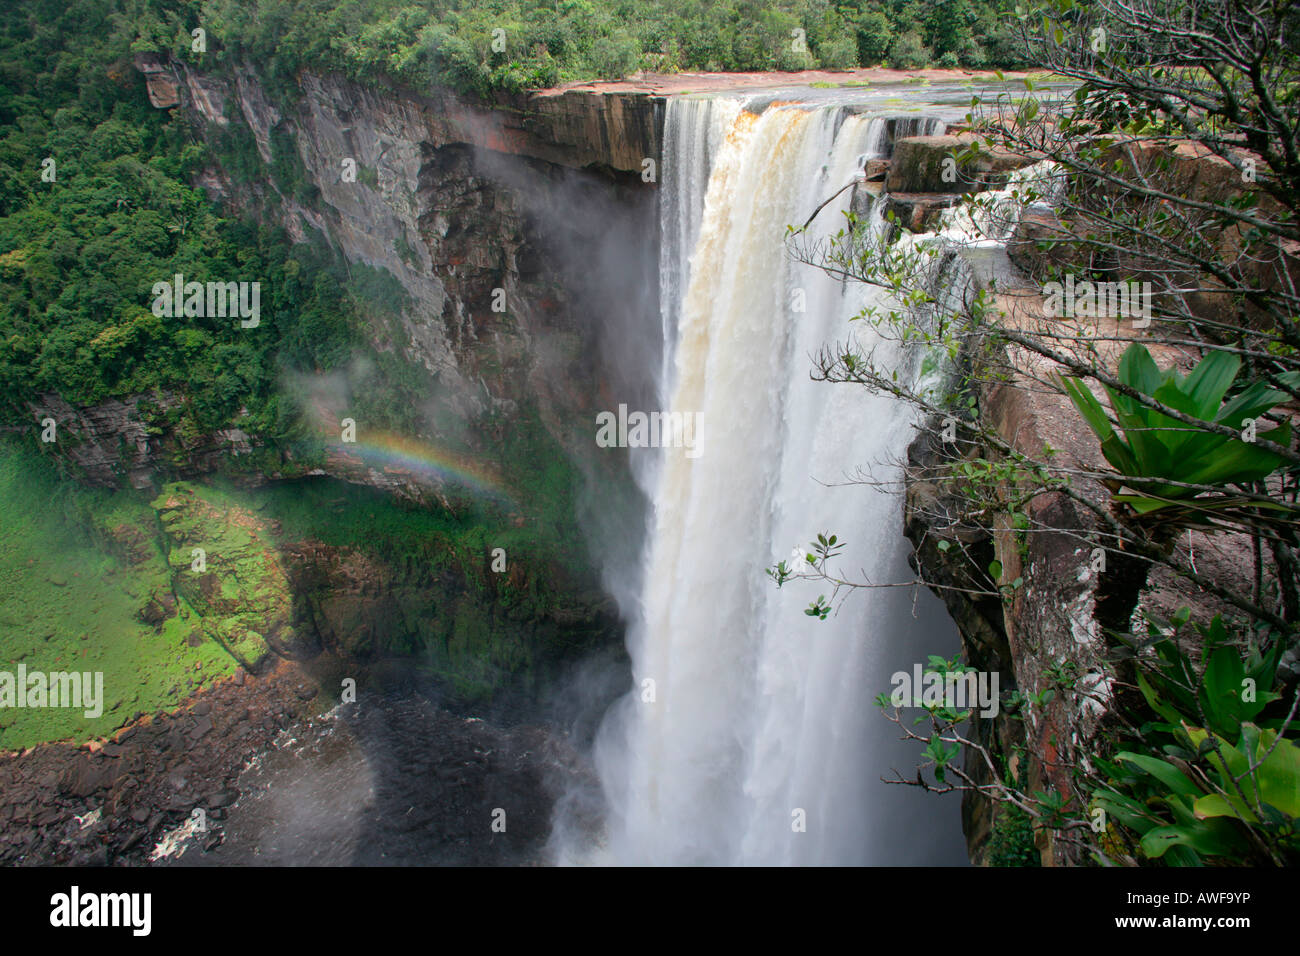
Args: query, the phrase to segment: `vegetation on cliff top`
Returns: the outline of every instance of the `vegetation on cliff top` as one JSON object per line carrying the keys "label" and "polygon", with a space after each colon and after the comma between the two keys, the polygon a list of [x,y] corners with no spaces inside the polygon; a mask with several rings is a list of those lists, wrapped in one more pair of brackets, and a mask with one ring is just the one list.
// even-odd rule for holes
{"label": "vegetation on cliff top", "polygon": [[406,0],[210,0],[197,6],[168,0],[127,0],[119,29],[138,32],[134,49],[205,59],[190,51],[190,30],[204,28],[210,43],[208,57],[233,56],[262,64],[286,77],[301,68],[336,69],[361,79],[389,77],[420,89],[434,84],[484,96],[493,90],[551,86],[564,82],[620,78],[643,69],[656,72],[845,69],[882,63],[905,70],[924,66],[1007,67],[1022,65],[1006,20],[1007,0],[774,0],[493,0],[440,0],[416,5]]}

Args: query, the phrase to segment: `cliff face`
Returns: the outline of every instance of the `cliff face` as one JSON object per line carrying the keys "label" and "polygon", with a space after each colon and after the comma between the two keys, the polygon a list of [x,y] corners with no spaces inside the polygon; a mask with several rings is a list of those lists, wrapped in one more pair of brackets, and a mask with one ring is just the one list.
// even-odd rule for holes
{"label": "cliff face", "polygon": [[[296,241],[320,234],[349,261],[392,275],[405,297],[396,324],[377,314],[368,326],[374,347],[425,371],[437,382],[422,413],[419,438],[468,444],[471,455],[531,414],[577,459],[589,453],[591,442],[574,433],[576,424],[593,420],[594,410],[649,395],[648,362],[619,362],[630,345],[653,349],[657,323],[654,176],[642,176],[644,160],[658,161],[663,100],[637,93],[568,92],[517,96],[488,109],[440,89],[427,94],[366,88],[335,76],[300,75],[294,90],[271,92],[254,67],[241,64],[219,74],[199,73],[183,64],[142,55],[137,61],[154,107],[181,110],[213,157],[197,179],[210,196],[242,215],[283,226]],[[77,463],[93,483],[146,485],[160,473],[194,475],[217,465],[224,451],[249,436],[207,435],[193,463],[178,473],[173,436],[150,434],[129,398],[118,407],[73,412]],[[323,470],[337,477],[379,487],[423,503],[441,496],[436,478],[367,466],[344,455],[332,455]],[[302,382],[330,432],[349,411],[332,400],[330,380]],[[250,141],[263,175],[241,176],[228,167],[232,132]]]}
{"label": "cliff face", "polygon": [[[1075,772],[1087,767],[1102,738],[1138,698],[1131,661],[1115,652],[1107,632],[1124,633],[1141,621],[1136,612],[1167,620],[1183,607],[1200,624],[1234,609],[1225,601],[1158,564],[1152,565],[1115,546],[1114,534],[1102,516],[1116,518],[1111,492],[1087,474],[1110,471],[1093,433],[1066,397],[1041,386],[1064,369],[1027,350],[1009,346],[1003,360],[1009,376],[978,381],[978,413],[983,426],[1026,457],[1042,459],[1050,446],[1054,463],[1070,476],[1067,492],[1040,493],[1024,503],[1019,517],[993,507],[977,509],[945,479],[954,463],[954,450],[937,439],[941,426],[933,420],[909,450],[904,530],[916,548],[914,565],[946,603],[962,634],[967,661],[979,670],[999,672],[1003,691],[1016,690],[1031,702],[974,722],[973,737],[1000,759],[1021,790],[1051,792],[1073,800]],[[1021,275],[998,276],[1000,323],[1033,335],[1044,313],[1041,285],[1049,266],[1080,274],[1093,267],[1083,250],[1068,243],[1044,244],[1042,239],[1063,234],[1056,213],[1037,211],[1020,220],[1006,250]],[[1251,593],[1251,540],[1241,533],[1182,530],[1169,548],[1206,580],[1237,594]],[[1155,146],[1135,150],[1148,173],[1167,177],[1165,189],[1205,202],[1220,202],[1242,183],[1228,162],[1182,147],[1170,150],[1171,162],[1156,169]],[[971,860],[987,863],[1004,805],[968,791],[962,808]],[[1113,370],[1133,331],[1114,318],[1092,318],[1098,363]],[[1044,866],[1085,863],[1082,850],[1040,829],[1034,843]],[[1190,368],[1195,357],[1155,335],[1143,343],[1159,366]],[[1296,262],[1287,251],[1272,262],[1254,263],[1264,283],[1295,272]],[[1187,299],[1190,310],[1207,318],[1237,321],[1216,311],[1215,293]],[[1001,598],[991,595],[987,568],[994,560],[1002,565],[1002,582],[1021,581]],[[956,445],[967,460],[1003,461],[995,447]],[[990,782],[986,766],[968,752],[966,770],[981,783]],[[924,179],[924,172],[891,170],[891,181]],[[918,159],[925,170],[926,143],[896,154]],[[1110,266],[1116,279],[1136,273],[1132,261]],[[1231,232],[1205,235],[1219,245],[1236,241]],[[1012,497],[1005,481],[998,490],[1004,501]],[[1006,172],[999,159],[989,174]]]}
{"label": "cliff face", "polygon": [[[1033,534],[1018,528],[1011,514],[1001,513],[978,523],[970,521],[971,504],[941,480],[950,466],[951,445],[946,450],[936,438],[941,427],[936,421],[910,446],[904,530],[916,548],[914,564],[925,580],[934,584],[961,632],[966,661],[978,670],[999,673],[1004,705],[1011,690],[1038,700],[1013,710],[1003,706],[993,718],[972,717],[971,736],[1002,762],[1022,790],[1071,793],[1071,770],[1090,753],[1094,739],[1115,704],[1115,671],[1107,659],[1106,640],[1095,622],[1109,584],[1123,571],[1112,566],[1109,580],[1092,567],[1092,541],[1104,540],[1100,519],[1060,492],[1041,495],[1024,505]],[[980,404],[983,417],[1006,442],[1026,454],[1039,453],[1048,442],[1068,466],[1095,469],[1104,465],[1089,432],[1071,416],[1067,400],[1030,387],[1029,377],[984,390]],[[963,823],[972,862],[989,864],[995,825],[1006,807],[969,791],[963,801]],[[1072,847],[1053,844],[1042,830],[1036,848],[1045,866],[1080,863]],[[995,560],[1002,564],[1004,582],[1022,579],[1023,584],[1002,598],[971,593],[990,590],[986,568]],[[1100,505],[1106,501],[1105,490],[1096,481],[1080,480],[1073,490]],[[964,768],[980,783],[992,782],[983,759],[968,751]],[[997,460],[1000,454],[992,448],[966,447],[966,458]],[[1022,356],[1027,373],[1035,364]]]}

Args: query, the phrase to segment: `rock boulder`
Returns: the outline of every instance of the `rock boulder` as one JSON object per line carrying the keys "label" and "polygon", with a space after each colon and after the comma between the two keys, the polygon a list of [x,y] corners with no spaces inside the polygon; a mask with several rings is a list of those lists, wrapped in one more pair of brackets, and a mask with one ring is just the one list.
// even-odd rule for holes
{"label": "rock boulder", "polygon": [[[1034,160],[1006,150],[986,147],[980,138],[972,134],[944,134],[946,135],[905,137],[896,141],[886,186],[890,193],[944,193],[959,194],[997,188],[1007,183],[1011,171],[1030,164]],[[977,141],[980,149],[974,157],[962,155]]]}

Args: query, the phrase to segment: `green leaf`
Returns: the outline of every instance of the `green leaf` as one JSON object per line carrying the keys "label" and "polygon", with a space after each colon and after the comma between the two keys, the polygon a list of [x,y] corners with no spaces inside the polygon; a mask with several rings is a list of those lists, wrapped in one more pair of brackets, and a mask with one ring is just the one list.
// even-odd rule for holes
{"label": "green leaf", "polygon": [[1095,802],[1111,816],[1140,835],[1160,824],[1160,819],[1147,807],[1135,799],[1120,793],[1104,792],[1096,794]]}
{"label": "green leaf", "polygon": [[1241,690],[1245,673],[1241,657],[1236,648],[1229,646],[1219,646],[1211,653],[1202,678],[1200,698],[1208,721],[1214,728],[1229,738],[1235,738],[1241,731]]}
{"label": "green leaf", "polygon": [[1122,752],[1117,755],[1117,759],[1131,763],[1152,775],[1172,791],[1183,796],[1195,797],[1203,793],[1192,780],[1176,767],[1158,758],[1129,752]]}
{"label": "green leaf", "polygon": [[1293,819],[1300,817],[1300,746],[1289,740],[1277,741],[1277,732],[1270,730],[1261,732],[1254,760],[1259,762],[1265,753],[1270,753],[1257,768],[1256,775],[1262,800]]}
{"label": "green leaf", "polygon": [[1171,847],[1179,845],[1189,845],[1193,842],[1190,834],[1186,831],[1179,827],[1166,825],[1154,828],[1148,832],[1141,838],[1140,845],[1144,854],[1151,859],[1160,859]]}
{"label": "green leaf", "polygon": [[1151,397],[1163,383],[1167,376],[1161,372],[1145,347],[1139,343],[1132,343],[1122,356],[1118,368],[1118,380]]}
{"label": "green leaf", "polygon": [[1110,465],[1123,474],[1137,474],[1141,471],[1130,449],[1114,432],[1103,408],[1086,384],[1074,378],[1061,378],[1059,382],[1088,425],[1098,436],[1103,453]]}
{"label": "green leaf", "polygon": [[1137,680],[1139,688],[1147,702],[1157,714],[1173,727],[1178,728],[1181,723],[1181,718],[1176,708],[1163,700],[1157,695],[1144,675],[1139,673]]}
{"label": "green leaf", "polygon": [[1239,798],[1232,800],[1222,794],[1206,794],[1197,799],[1194,803],[1194,812],[1196,817],[1200,819],[1223,817],[1230,817],[1242,820],[1249,823],[1257,823],[1258,819],[1253,812],[1246,809]]}
{"label": "green leaf", "polygon": [[1191,398],[1194,403],[1193,415],[1207,421],[1213,421],[1218,414],[1224,396],[1239,372],[1241,363],[1239,357],[1232,353],[1216,351],[1206,356],[1187,377],[1183,384],[1183,389]]}
{"label": "green leaf", "polygon": [[1217,423],[1236,429],[1240,429],[1245,418],[1255,418],[1289,398],[1287,393],[1274,388],[1265,382],[1256,382],[1244,389],[1221,409],[1215,419]]}
{"label": "green leaf", "polygon": [[1140,843],[1144,853],[1150,858],[1158,859],[1171,849],[1180,846],[1189,848],[1204,856],[1231,856],[1239,850],[1239,841],[1231,824],[1218,820],[1198,821],[1188,813],[1189,824],[1157,827],[1145,834]]}
{"label": "green leaf", "polygon": [[1061,377],[1057,380],[1089,426],[1100,439],[1104,440],[1113,436],[1114,432],[1101,404],[1083,382],[1078,379],[1069,377]]}

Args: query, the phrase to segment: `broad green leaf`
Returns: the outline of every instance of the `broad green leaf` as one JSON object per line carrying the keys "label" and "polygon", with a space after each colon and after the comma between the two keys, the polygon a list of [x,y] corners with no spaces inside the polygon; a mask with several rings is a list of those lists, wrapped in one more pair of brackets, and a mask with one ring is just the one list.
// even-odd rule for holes
{"label": "broad green leaf", "polygon": [[1161,759],[1145,755],[1128,752],[1123,752],[1117,755],[1117,759],[1131,763],[1155,777],[1173,792],[1184,796],[1193,797],[1200,795],[1202,791],[1179,769]]}
{"label": "broad green leaf", "polygon": [[1195,410],[1190,414],[1207,421],[1213,421],[1220,410],[1224,396],[1239,372],[1241,363],[1239,357],[1232,353],[1215,351],[1204,357],[1182,384],[1183,389],[1193,401]]}
{"label": "broad green leaf", "polygon": [[1189,806],[1185,818],[1187,822],[1177,825],[1158,827],[1151,830],[1141,840],[1142,851],[1152,858],[1158,858],[1174,846],[1185,846],[1204,856],[1233,856],[1240,850],[1240,840],[1232,824],[1220,819],[1199,820],[1193,816]]}
{"label": "broad green leaf", "polygon": [[1113,436],[1113,430],[1103,408],[1086,384],[1075,378],[1061,376],[1059,383],[1094,433],[1103,440]]}
{"label": "broad green leaf", "polygon": [[[1155,433],[1170,450],[1173,463],[1184,465],[1190,460],[1213,453],[1215,447],[1231,440],[1226,437],[1185,422],[1181,422],[1152,410],[1147,410],[1148,423],[1151,427],[1168,430]],[[1152,397],[1166,406],[1195,418],[1211,421],[1217,406],[1206,415],[1202,415],[1194,398],[1180,389],[1176,384],[1171,382],[1160,387]]]}
{"label": "broad green leaf", "polygon": [[1257,817],[1251,812],[1243,807],[1239,798],[1233,801],[1220,794],[1206,794],[1196,800],[1194,804],[1194,811],[1197,818],[1202,819],[1221,817],[1229,817],[1244,820],[1251,823],[1257,822]]}
{"label": "broad green leaf", "polygon": [[1245,673],[1240,654],[1236,648],[1229,646],[1222,646],[1213,649],[1203,675],[1200,696],[1208,720],[1217,730],[1234,739],[1241,731],[1241,692]]}
{"label": "broad green leaf", "polygon": [[[1189,469],[1178,479],[1190,483],[1215,485],[1260,480],[1275,471],[1283,462],[1279,457],[1256,446],[1242,441],[1225,440],[1222,446],[1214,450],[1212,458],[1197,467]],[[1266,439],[1285,445],[1290,444],[1290,429],[1288,424],[1261,435]]]}
{"label": "broad green leaf", "polygon": [[1172,826],[1163,826],[1152,829],[1142,836],[1140,843],[1143,852],[1148,858],[1159,859],[1172,847],[1178,845],[1189,845],[1193,842],[1191,834],[1181,828]]}
{"label": "broad green leaf", "polygon": [[1139,673],[1137,679],[1139,688],[1149,706],[1175,728],[1179,725],[1181,719],[1177,711],[1159,698],[1144,675]]}
{"label": "broad green leaf", "polygon": [[1244,419],[1257,417],[1290,397],[1284,392],[1276,389],[1264,382],[1257,382],[1249,386],[1223,406],[1215,420],[1219,423],[1235,429],[1240,429]]}
{"label": "broad green leaf", "polygon": [[1160,819],[1151,812],[1151,810],[1132,798],[1116,793],[1098,793],[1094,799],[1095,804],[1105,810],[1107,814],[1123,825],[1133,830],[1140,836],[1160,823]]}
{"label": "broad green leaf", "polygon": [[1122,356],[1118,367],[1119,379],[1146,395],[1153,395],[1166,379],[1167,375],[1161,372],[1145,347],[1139,343],[1132,343]]}
{"label": "broad green leaf", "polygon": [[1129,448],[1114,432],[1103,408],[1086,384],[1076,379],[1062,377],[1060,382],[1067,395],[1099,439],[1102,452],[1108,462],[1122,474],[1139,474],[1139,467]]}
{"label": "broad green leaf", "polygon": [[1255,756],[1257,763],[1267,753],[1267,758],[1263,759],[1256,771],[1261,799],[1293,819],[1300,817],[1300,746],[1289,740],[1277,741],[1276,731],[1268,730],[1261,733]]}
{"label": "broad green leaf", "polygon": [[1107,391],[1113,411],[1119,424],[1124,431],[1124,438],[1136,461],[1136,470],[1127,473],[1138,476],[1167,477],[1172,464],[1167,449],[1156,434],[1151,431],[1153,411],[1107,386]]}

